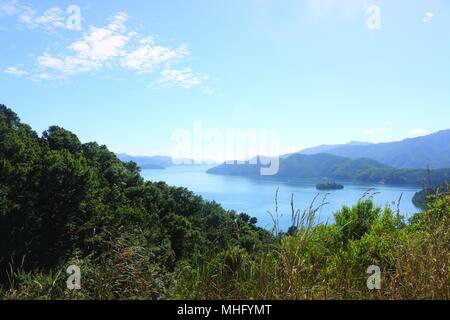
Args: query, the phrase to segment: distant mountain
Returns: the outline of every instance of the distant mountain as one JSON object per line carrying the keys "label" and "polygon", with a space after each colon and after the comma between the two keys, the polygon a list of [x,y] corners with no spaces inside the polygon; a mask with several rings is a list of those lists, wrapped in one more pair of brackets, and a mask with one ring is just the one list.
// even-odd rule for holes
{"label": "distant mountain", "polygon": [[395,169],[371,159],[353,159],[322,153],[315,155],[308,155],[296,154],[280,160],[280,166],[278,174],[274,176],[265,177],[260,175],[261,164],[251,164],[248,162],[244,164],[223,164],[213,168],[208,171],[209,174],[225,175],[268,178],[273,177],[284,180],[309,179],[315,179],[320,180],[325,179],[334,180],[348,180],[372,183],[380,183],[398,185],[411,185],[422,186],[428,178],[437,184],[447,182],[450,175],[450,169],[435,170],[430,173],[426,170],[409,170]]}
{"label": "distant mountain", "polygon": [[116,154],[119,159],[124,162],[128,162],[132,161],[136,163],[140,168],[145,170],[156,169],[163,169],[179,165],[195,165],[195,161],[190,159],[174,159],[170,157],[166,156],[133,156],[126,154],[122,153],[120,154]]}
{"label": "distant mountain", "polygon": [[171,157],[163,156],[150,156],[152,157],[144,156],[131,156],[127,154],[117,154],[117,156],[120,160],[124,162],[128,162],[132,161],[136,163],[142,169],[163,169],[169,167],[174,166],[174,163]]}
{"label": "distant mountain", "polygon": [[352,144],[337,146],[321,146],[301,151],[300,154],[316,154],[324,152],[353,159],[362,158],[367,158],[372,159],[395,168],[404,169],[424,169],[428,167],[433,169],[450,168],[450,130],[445,130],[433,134],[421,137],[408,139],[397,142],[374,144]]}
{"label": "distant mountain", "polygon": [[344,146],[365,146],[372,145],[372,143],[355,141],[350,142],[346,144],[330,145],[322,145],[302,150],[300,154],[308,155],[312,155],[320,153],[330,153],[331,151]]}

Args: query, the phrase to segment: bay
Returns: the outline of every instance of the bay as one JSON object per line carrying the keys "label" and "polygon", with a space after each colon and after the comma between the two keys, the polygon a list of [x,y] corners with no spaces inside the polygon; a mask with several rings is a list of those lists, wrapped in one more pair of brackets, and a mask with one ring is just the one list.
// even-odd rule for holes
{"label": "bay", "polygon": [[287,230],[291,224],[291,195],[294,195],[295,209],[305,210],[310,207],[312,200],[319,195],[315,204],[319,206],[324,196],[328,194],[326,200],[329,204],[322,207],[317,214],[317,223],[333,222],[333,213],[340,209],[343,205],[352,206],[370,189],[377,193],[373,198],[375,203],[380,206],[389,205],[396,210],[399,197],[403,196],[399,206],[401,215],[408,217],[420,211],[412,202],[412,198],[419,188],[411,187],[401,187],[372,184],[344,183],[345,189],[341,190],[322,192],[316,190],[317,181],[307,180],[286,182],[273,180],[254,179],[243,177],[210,175],[205,172],[212,166],[179,166],[168,168],[164,170],[143,170],[142,174],[145,180],[157,182],[162,181],[172,186],[185,187],[209,201],[215,201],[228,210],[234,210],[239,213],[244,212],[258,219],[258,226],[268,229],[274,227],[269,211],[275,214],[275,196],[278,188],[278,199],[279,225],[282,230]]}

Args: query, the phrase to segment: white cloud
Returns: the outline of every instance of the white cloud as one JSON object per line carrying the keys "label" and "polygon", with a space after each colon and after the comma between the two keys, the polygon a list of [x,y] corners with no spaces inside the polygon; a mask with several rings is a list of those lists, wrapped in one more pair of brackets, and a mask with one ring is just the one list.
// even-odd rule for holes
{"label": "white cloud", "polygon": [[107,26],[103,27],[90,27],[89,31],[85,33],[81,39],[74,42],[69,45],[66,52],[58,55],[53,55],[47,52],[37,58],[37,63],[40,68],[45,69],[50,69],[54,72],[58,72],[63,76],[68,76],[102,69],[109,63],[120,57],[126,55],[125,48],[131,37],[125,33],[126,30],[125,23],[128,17],[125,13],[120,13],[112,18]]}
{"label": "white cloud", "polygon": [[5,73],[17,76],[23,76],[28,74],[28,72],[17,67],[8,67],[8,68],[4,70],[4,74]]}
{"label": "white cloud", "polygon": [[418,137],[426,135],[429,133],[427,130],[423,129],[411,129],[409,133],[410,137]]}
{"label": "white cloud", "polygon": [[40,82],[46,80],[51,80],[55,79],[55,77],[49,73],[45,72],[40,73],[31,75],[28,79],[33,82]]}
{"label": "white cloud", "polygon": [[90,27],[88,32],[85,33],[81,39],[71,43],[66,49],[67,51],[57,55],[53,55],[47,52],[37,58],[37,63],[40,68],[46,69],[50,69],[54,72],[58,72],[63,76],[69,76],[87,72],[96,71],[106,67],[108,63],[112,63],[116,59],[127,54],[125,48],[131,38],[126,32],[125,23],[129,17],[123,13],[119,13],[110,20],[109,24],[104,27]]}
{"label": "white cloud", "polygon": [[4,3],[0,3],[0,13],[5,15],[8,16],[12,16],[18,13],[19,11],[17,1],[9,1],[11,2]]}
{"label": "white cloud", "polygon": [[102,27],[91,26],[78,40],[72,42],[63,49],[56,52],[46,51],[37,57],[35,67],[28,78],[33,81],[64,79],[84,73],[94,72],[112,69],[132,72],[138,75],[149,75],[154,74],[160,77],[156,82],[161,87],[167,87],[177,85],[187,88],[199,86],[208,78],[206,75],[194,73],[190,68],[172,69],[173,66],[189,56],[188,46],[183,44],[173,48],[157,44],[153,37],[142,35],[136,31],[126,28],[129,17],[126,13],[121,12],[109,19],[107,25]]}
{"label": "white cloud", "polygon": [[65,63],[65,62],[58,58],[53,57],[47,54],[43,54],[45,55],[38,57],[37,61],[40,66],[46,68],[54,69],[58,69],[60,70],[64,69]]}
{"label": "white cloud", "polygon": [[423,22],[427,23],[431,21],[434,16],[434,13],[430,12],[429,12],[427,13],[426,13],[423,19]]}
{"label": "white cloud", "polygon": [[66,28],[66,19],[64,15],[64,11],[58,7],[54,7],[47,10],[43,15],[35,17],[32,21],[30,27],[41,27],[49,31],[53,31],[59,28]]}
{"label": "white cloud", "polygon": [[176,49],[172,49],[165,47],[155,45],[152,38],[147,38],[142,40],[137,48],[128,53],[122,58],[121,63],[123,67],[142,74],[153,72],[156,67],[167,62],[182,59],[188,55],[188,50],[185,44]]}
{"label": "white cloud", "polygon": [[59,7],[53,7],[40,14],[30,5],[21,5],[18,1],[14,0],[14,1],[5,2],[0,4],[0,13],[1,13],[7,16],[15,16],[18,23],[25,26],[30,29],[42,29],[48,32],[54,32],[58,29],[62,29],[66,28],[66,19],[64,10]]}
{"label": "white cloud", "polygon": [[190,68],[186,68],[182,70],[166,69],[161,72],[161,78],[157,81],[163,86],[170,86],[179,85],[185,88],[195,87],[200,85],[209,78],[203,74],[194,74]]}
{"label": "white cloud", "polygon": [[84,35],[82,40],[72,43],[69,48],[80,58],[101,62],[103,62],[122,55],[124,48],[130,39],[130,36],[123,33],[126,29],[125,24],[127,16],[121,13],[120,13],[111,20],[110,24],[103,28],[91,27],[88,33]]}

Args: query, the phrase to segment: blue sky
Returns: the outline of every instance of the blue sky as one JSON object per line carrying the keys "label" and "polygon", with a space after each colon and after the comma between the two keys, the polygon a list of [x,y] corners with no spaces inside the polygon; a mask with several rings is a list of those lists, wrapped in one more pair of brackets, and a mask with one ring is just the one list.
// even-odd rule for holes
{"label": "blue sky", "polygon": [[[397,140],[450,128],[450,2],[446,0],[282,0],[246,0],[56,1],[0,1],[0,40],[2,47],[0,66],[0,101],[13,109],[39,133],[55,123],[75,132],[83,142],[94,141],[108,145],[112,151],[146,155],[170,154],[171,134],[178,128],[192,129],[194,121],[201,120],[205,128],[228,129],[268,128],[280,130],[281,153],[325,143],[330,144],[359,140],[375,142]],[[381,30],[368,30],[366,8],[376,4],[381,10]],[[81,29],[66,26],[71,14],[66,11],[71,4],[80,8]]]}

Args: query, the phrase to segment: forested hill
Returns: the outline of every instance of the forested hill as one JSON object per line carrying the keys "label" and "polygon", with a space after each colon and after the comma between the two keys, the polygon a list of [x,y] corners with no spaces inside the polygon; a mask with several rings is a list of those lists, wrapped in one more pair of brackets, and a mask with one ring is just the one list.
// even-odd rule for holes
{"label": "forested hill", "polygon": [[[123,163],[107,147],[92,143],[82,144],[75,134],[56,126],[51,127],[39,137],[28,125],[22,123],[16,114],[5,106],[0,104],[0,288],[7,279],[6,272],[16,269],[47,272],[74,259],[84,259],[87,264],[95,262],[95,274],[118,272],[114,281],[125,278],[131,270],[139,274],[130,275],[129,281],[140,281],[139,286],[142,296],[158,298],[163,294],[158,288],[164,287],[167,273],[184,261],[195,261],[199,263],[222,249],[235,246],[249,252],[259,249],[269,233],[256,227],[256,220],[246,215],[226,211],[217,204],[206,202],[186,189],[170,187],[163,183],[144,182],[135,163]],[[126,261],[128,269],[120,273],[121,267]],[[128,288],[137,288],[137,284]]]}
{"label": "forested hill", "polygon": [[[357,159],[353,160],[348,158],[327,154],[308,155],[296,154],[280,160],[280,165],[279,172],[274,177],[285,180],[306,179],[314,179],[349,180],[361,182],[393,184],[394,185],[411,185],[422,186],[426,183],[439,184],[446,182],[450,176],[450,169],[443,169],[430,171],[418,169],[395,169],[371,159]],[[222,175],[232,175],[252,177],[260,177],[261,164],[251,164],[248,162],[244,164],[223,164],[209,170],[208,173]],[[270,175],[265,178],[273,178]]]}

